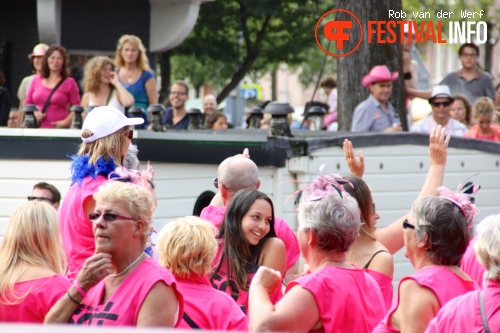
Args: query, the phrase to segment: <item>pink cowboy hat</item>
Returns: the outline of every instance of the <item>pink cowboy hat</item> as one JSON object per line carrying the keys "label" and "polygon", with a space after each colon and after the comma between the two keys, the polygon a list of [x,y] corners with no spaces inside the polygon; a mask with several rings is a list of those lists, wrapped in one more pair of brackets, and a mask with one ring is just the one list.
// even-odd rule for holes
{"label": "pink cowboy hat", "polygon": [[367,88],[369,88],[371,84],[378,82],[390,82],[394,81],[398,78],[399,72],[393,72],[392,75],[387,66],[383,65],[379,65],[372,68],[369,74],[365,75],[362,80],[362,85]]}

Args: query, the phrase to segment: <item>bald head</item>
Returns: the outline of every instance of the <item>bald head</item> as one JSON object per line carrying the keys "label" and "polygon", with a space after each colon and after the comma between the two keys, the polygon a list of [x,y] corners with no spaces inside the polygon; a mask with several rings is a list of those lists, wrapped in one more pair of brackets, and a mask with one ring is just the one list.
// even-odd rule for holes
{"label": "bald head", "polygon": [[226,159],[219,165],[218,172],[219,182],[222,184],[233,194],[243,189],[258,189],[260,182],[258,176],[258,169],[256,164],[248,158],[240,156],[234,156]]}
{"label": "bald head", "polygon": [[215,112],[217,109],[217,102],[215,96],[211,95],[205,95],[203,99],[203,109],[206,116],[208,116]]}

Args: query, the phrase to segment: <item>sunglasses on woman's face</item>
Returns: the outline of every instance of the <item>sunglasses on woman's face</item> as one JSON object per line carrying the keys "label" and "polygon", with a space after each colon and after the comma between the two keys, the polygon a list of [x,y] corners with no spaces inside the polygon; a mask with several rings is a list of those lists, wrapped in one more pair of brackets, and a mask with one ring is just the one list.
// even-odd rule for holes
{"label": "sunglasses on woman's face", "polygon": [[103,217],[104,221],[109,222],[113,222],[117,220],[136,220],[133,218],[129,217],[125,217],[123,216],[110,213],[106,213],[102,214],[93,212],[95,213],[89,213],[89,220],[94,223],[98,222],[101,216]]}
{"label": "sunglasses on woman's face", "polygon": [[128,137],[128,139],[132,140],[133,138],[133,130],[131,130],[127,133],[124,134]]}
{"label": "sunglasses on woman's face", "polygon": [[415,229],[415,226],[409,223],[407,219],[406,218],[403,222],[403,228],[405,229],[409,228],[411,229]]}

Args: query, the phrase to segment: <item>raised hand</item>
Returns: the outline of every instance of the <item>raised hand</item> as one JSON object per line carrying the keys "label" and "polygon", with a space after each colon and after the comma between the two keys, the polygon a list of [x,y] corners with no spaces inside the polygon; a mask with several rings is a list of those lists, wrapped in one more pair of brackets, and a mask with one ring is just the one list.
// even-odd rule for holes
{"label": "raised hand", "polygon": [[260,266],[257,272],[253,278],[251,284],[252,286],[256,286],[260,285],[270,294],[277,290],[281,285],[282,279],[281,272],[268,268],[264,266]]}
{"label": "raised hand", "polygon": [[439,125],[431,130],[430,136],[429,153],[429,157],[430,165],[445,165],[447,158],[447,150],[448,144],[451,138],[449,134],[446,134],[446,128],[444,128],[440,125]]}
{"label": "raised hand", "polygon": [[365,169],[364,157],[362,151],[358,151],[358,158],[355,156],[352,143],[347,139],[345,139],[343,145],[344,156],[350,170],[351,174],[355,175],[361,178],[363,176]]}
{"label": "raised hand", "polygon": [[78,282],[82,289],[86,292],[98,283],[107,276],[112,273],[113,266],[111,260],[111,254],[107,253],[97,253],[85,260],[84,264],[77,277]]}

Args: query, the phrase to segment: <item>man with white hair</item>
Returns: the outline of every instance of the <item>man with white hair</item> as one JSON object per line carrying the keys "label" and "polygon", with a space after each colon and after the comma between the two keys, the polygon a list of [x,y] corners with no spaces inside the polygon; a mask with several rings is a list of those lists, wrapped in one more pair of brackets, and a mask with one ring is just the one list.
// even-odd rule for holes
{"label": "man with white hair", "polygon": [[[201,218],[212,222],[218,228],[221,226],[227,207],[231,199],[239,190],[246,189],[252,189],[259,190],[261,182],[258,176],[258,167],[249,157],[248,153],[242,155],[238,155],[227,158],[219,165],[218,172],[218,177],[214,179],[214,185],[219,191],[223,206],[210,205],[204,208],[200,216]],[[285,280],[290,281],[297,277],[297,270],[296,263],[300,255],[300,250],[297,238],[295,234],[288,224],[283,220],[275,216],[275,233],[284,243],[286,248],[287,262]]]}

